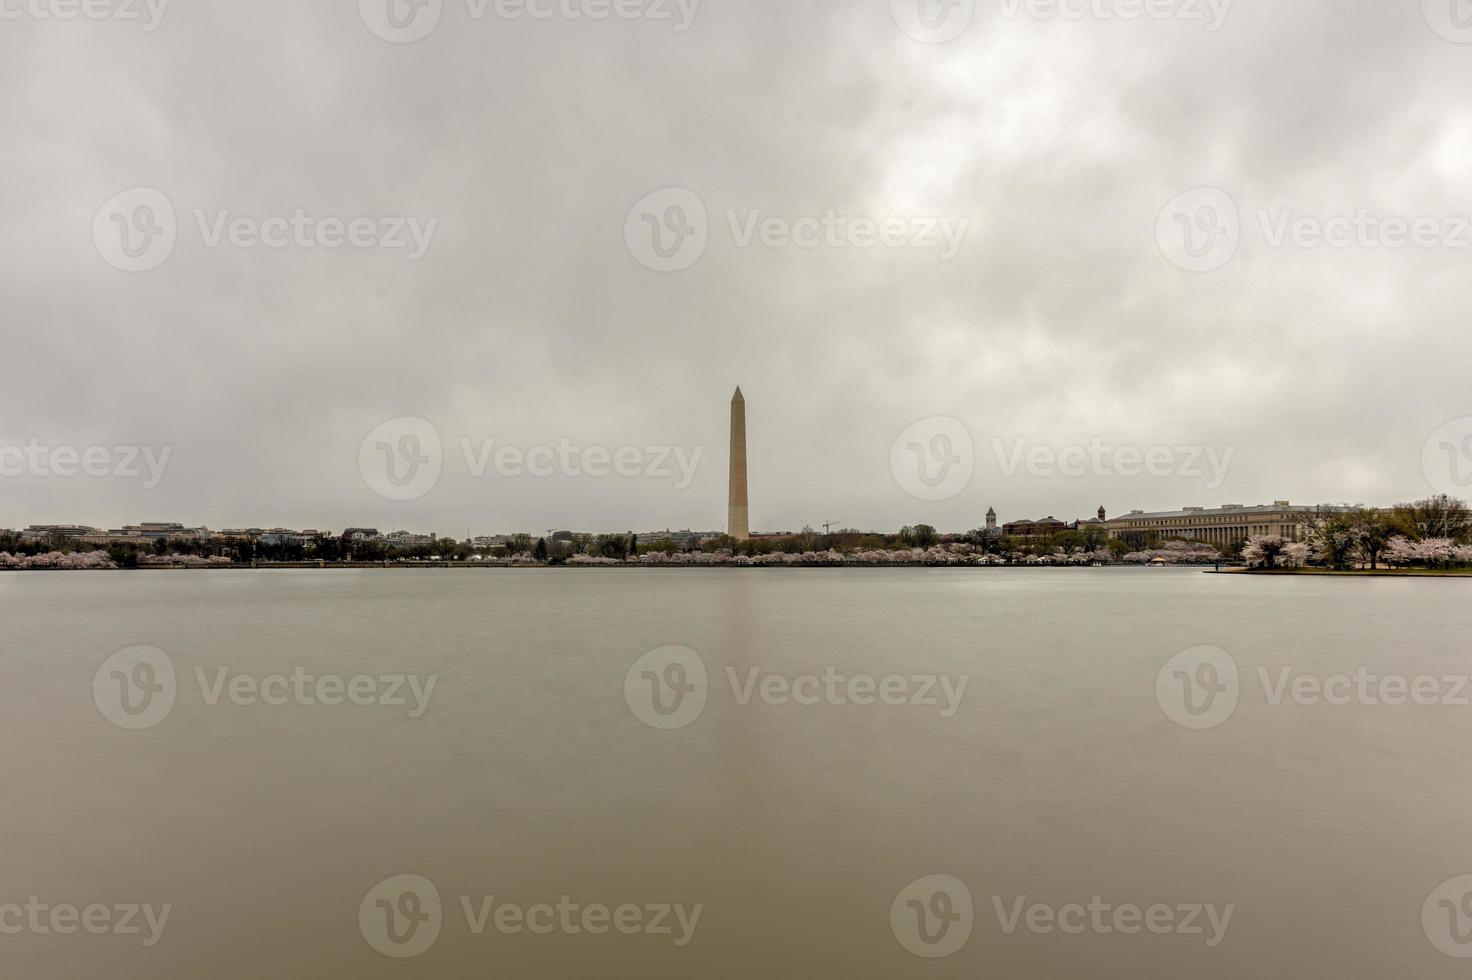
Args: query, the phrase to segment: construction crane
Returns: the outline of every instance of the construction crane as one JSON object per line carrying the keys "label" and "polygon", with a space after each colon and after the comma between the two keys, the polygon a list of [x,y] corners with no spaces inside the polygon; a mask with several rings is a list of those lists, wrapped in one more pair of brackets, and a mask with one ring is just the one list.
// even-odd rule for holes
{"label": "construction crane", "polygon": [[840,522],[834,522],[827,522],[822,525],[823,526],[825,535],[831,535],[831,528]]}

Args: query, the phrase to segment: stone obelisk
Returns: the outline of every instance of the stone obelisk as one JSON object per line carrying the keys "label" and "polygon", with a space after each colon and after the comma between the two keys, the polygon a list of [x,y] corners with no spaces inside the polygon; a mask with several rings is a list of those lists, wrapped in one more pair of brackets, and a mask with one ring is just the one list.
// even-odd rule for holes
{"label": "stone obelisk", "polygon": [[735,391],[731,405],[730,464],[728,534],[738,540],[747,540],[750,536],[748,501],[746,418],[744,397],[739,387]]}

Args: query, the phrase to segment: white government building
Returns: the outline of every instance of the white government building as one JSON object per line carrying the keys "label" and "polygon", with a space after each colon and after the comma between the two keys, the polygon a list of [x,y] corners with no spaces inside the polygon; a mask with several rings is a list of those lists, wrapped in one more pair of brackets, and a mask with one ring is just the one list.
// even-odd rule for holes
{"label": "white government building", "polygon": [[1308,521],[1316,508],[1309,506],[1294,506],[1288,501],[1276,501],[1271,505],[1248,505],[1228,504],[1215,509],[1188,507],[1178,511],[1155,513],[1135,511],[1106,523],[1110,538],[1121,538],[1127,535],[1153,532],[1161,536],[1203,541],[1215,545],[1230,545],[1254,536],[1274,535],[1298,541],[1304,537]]}

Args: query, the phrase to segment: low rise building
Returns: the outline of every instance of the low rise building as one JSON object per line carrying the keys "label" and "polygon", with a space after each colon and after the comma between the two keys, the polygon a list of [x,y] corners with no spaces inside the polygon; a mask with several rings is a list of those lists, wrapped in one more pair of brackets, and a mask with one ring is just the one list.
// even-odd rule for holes
{"label": "low rise building", "polygon": [[24,529],[21,533],[22,539],[30,541],[40,541],[55,537],[66,538],[83,538],[103,534],[99,528],[81,525],[62,525],[32,525]]}
{"label": "low rise building", "polygon": [[689,529],[681,530],[673,530],[667,529],[662,531],[655,531],[639,532],[637,536],[642,544],[658,544],[668,542],[682,547],[693,541],[698,543],[708,537],[714,536],[716,532],[697,532]]}
{"label": "low rise building", "polygon": [[1003,536],[1008,537],[1048,537],[1071,529],[1070,525],[1050,516],[1037,521],[1025,520],[1010,522],[1003,526]]}
{"label": "low rise building", "polygon": [[385,535],[382,539],[385,545],[391,548],[400,548],[404,549],[432,545],[437,541],[436,537],[431,534],[417,534],[405,531],[398,531]]}
{"label": "low rise building", "polygon": [[299,530],[280,528],[266,530],[257,536],[258,543],[269,545],[275,545],[288,544],[305,546],[314,543],[317,538],[325,536],[321,532],[314,529]]}
{"label": "low rise building", "polygon": [[159,539],[170,540],[203,540],[211,536],[211,532],[206,528],[189,528],[180,523],[146,522],[138,525],[131,525],[109,532],[111,536],[120,541],[134,540],[150,543]]}

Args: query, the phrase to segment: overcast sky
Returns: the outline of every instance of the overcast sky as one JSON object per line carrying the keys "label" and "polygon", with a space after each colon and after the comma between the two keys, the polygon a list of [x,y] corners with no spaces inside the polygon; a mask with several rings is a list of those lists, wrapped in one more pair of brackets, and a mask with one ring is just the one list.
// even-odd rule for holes
{"label": "overcast sky", "polygon": [[[1437,0],[1151,0],[1160,17],[1125,18],[1131,0],[1089,0],[1080,19],[1010,0],[804,0],[666,0],[559,1],[550,18],[465,0],[416,8],[401,0],[269,0],[91,8],[109,18],[58,20],[68,0],[0,0],[0,162],[3,371],[0,400],[0,526],[177,520],[192,525],[404,528],[442,533],[725,526],[729,398],[738,383],[747,395],[752,528],[978,526],[991,505],[1006,519],[1281,500],[1390,502],[1425,495],[1472,469],[1469,298],[1472,131],[1472,47]],[[1067,447],[1169,451],[1169,475],[1123,476]],[[598,453],[534,456],[540,477],[483,451],[639,447],[606,477]],[[1315,242],[1314,227],[1368,212],[1342,248]],[[1423,242],[1395,249],[1396,221],[1423,221]],[[403,467],[400,489],[370,472],[380,452]],[[94,476],[64,476],[92,448]]]}

